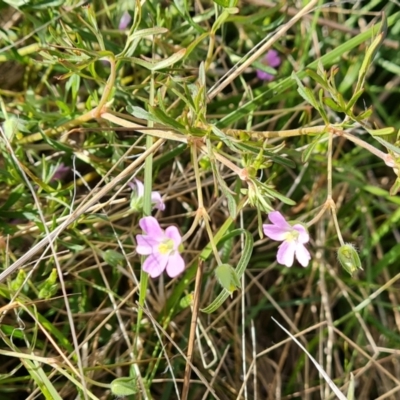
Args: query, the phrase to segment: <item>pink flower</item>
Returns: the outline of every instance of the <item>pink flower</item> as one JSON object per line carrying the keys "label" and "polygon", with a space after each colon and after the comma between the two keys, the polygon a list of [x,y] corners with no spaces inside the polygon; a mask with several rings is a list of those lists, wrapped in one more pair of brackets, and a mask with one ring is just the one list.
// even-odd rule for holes
{"label": "pink flower", "polygon": [[[274,68],[279,67],[280,63],[281,65],[281,60],[276,50],[270,49],[266,54],[262,62],[266,65]],[[261,70],[256,71],[258,79],[267,81],[271,81],[274,79],[274,75],[273,75]]]}
{"label": "pink flower", "polygon": [[290,225],[285,219],[280,212],[275,211],[268,214],[268,217],[272,224],[263,224],[263,231],[270,239],[283,242],[279,247],[277,255],[277,262],[288,267],[292,267],[294,260],[294,255],[296,258],[303,267],[307,267],[311,257],[309,252],[304,245],[309,241],[309,235],[307,229],[301,224]]}
{"label": "pink flower", "polygon": [[[131,201],[131,208],[135,210],[140,210],[143,206],[142,204],[144,192],[144,187],[143,183],[139,180],[135,178],[132,182],[128,183],[128,185],[133,191],[133,195]],[[157,191],[151,191],[151,200],[153,207],[161,211],[165,211],[165,205],[163,201],[159,192]]]}
{"label": "pink flower", "polygon": [[169,226],[166,230],[162,230],[157,220],[151,216],[141,218],[139,224],[146,235],[136,235],[137,245],[136,250],[138,254],[144,255],[148,255],[143,264],[143,270],[149,274],[153,278],[160,276],[165,269],[167,273],[171,278],[175,277],[184,271],[185,265],[184,261],[179,252],[179,247],[182,240],[178,230],[175,226]]}
{"label": "pink flower", "polygon": [[71,169],[70,167],[64,165],[64,163],[60,163],[56,169],[55,170],[52,177],[51,176],[50,182],[52,182],[56,180],[61,180],[68,174]]}
{"label": "pink flower", "polygon": [[125,11],[121,17],[118,28],[120,30],[125,30],[128,26],[130,23],[132,19],[128,11]]}

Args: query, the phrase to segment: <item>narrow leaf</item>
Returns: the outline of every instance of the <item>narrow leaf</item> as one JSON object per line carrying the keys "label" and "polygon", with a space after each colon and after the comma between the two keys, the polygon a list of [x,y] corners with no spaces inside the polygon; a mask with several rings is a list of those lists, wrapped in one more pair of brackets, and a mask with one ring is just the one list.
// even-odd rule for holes
{"label": "narrow leaf", "polygon": [[147,69],[154,71],[164,69],[169,67],[183,58],[186,52],[186,49],[182,49],[180,50],[169,57],[161,61],[157,62],[151,62],[140,59],[134,57],[130,58],[130,60],[137,64],[142,66]]}
{"label": "narrow leaf", "polygon": [[[238,281],[242,277],[249,262],[252,253],[253,245],[253,238],[251,234],[245,230],[241,229],[238,229],[231,232],[222,238],[221,241],[229,240],[232,237],[240,235],[244,235],[244,245],[241,257],[235,270],[236,276]],[[224,289],[210,305],[200,311],[209,314],[217,310],[230,295],[230,292]]]}

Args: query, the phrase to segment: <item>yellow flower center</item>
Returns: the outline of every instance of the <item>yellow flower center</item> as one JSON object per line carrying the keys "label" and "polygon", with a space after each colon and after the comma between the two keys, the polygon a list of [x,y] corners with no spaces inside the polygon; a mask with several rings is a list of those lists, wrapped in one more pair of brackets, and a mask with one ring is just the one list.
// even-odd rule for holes
{"label": "yellow flower center", "polygon": [[289,232],[287,232],[285,237],[285,241],[291,242],[293,241],[297,241],[299,236],[299,232],[296,230],[294,229]]}
{"label": "yellow flower center", "polygon": [[173,249],[174,247],[174,243],[172,239],[167,239],[159,245],[158,248],[159,253],[163,255],[170,253]]}

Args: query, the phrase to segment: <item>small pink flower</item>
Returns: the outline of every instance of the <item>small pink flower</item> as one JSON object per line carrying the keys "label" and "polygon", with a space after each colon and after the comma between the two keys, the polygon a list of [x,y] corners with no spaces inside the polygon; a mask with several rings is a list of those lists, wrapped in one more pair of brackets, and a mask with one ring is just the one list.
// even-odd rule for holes
{"label": "small pink flower", "polygon": [[288,267],[292,267],[294,260],[294,255],[296,258],[303,267],[307,267],[311,257],[309,252],[304,245],[309,241],[309,235],[307,229],[301,224],[290,225],[285,219],[280,212],[275,211],[268,214],[268,217],[272,224],[263,224],[263,230],[266,236],[275,241],[284,241],[279,247],[277,255],[277,262]]}
{"label": "small pink flower", "polygon": [[132,19],[128,11],[125,11],[121,17],[118,28],[120,30],[125,30],[128,26],[130,23]]}
{"label": "small pink flower", "polygon": [[[274,68],[279,67],[280,63],[281,65],[281,60],[279,56],[277,51],[273,49],[270,49],[266,54],[262,62],[266,65]],[[274,75],[273,75],[261,70],[256,71],[258,79],[267,81],[271,81],[274,79]]]}
{"label": "small pink flower", "polygon": [[71,169],[70,167],[66,166],[62,163],[61,162],[54,172],[52,178],[51,176],[50,182],[52,182],[56,180],[61,180],[68,174]]}
{"label": "small pink flower", "polygon": [[184,271],[185,265],[184,261],[179,252],[179,248],[182,238],[178,230],[175,226],[169,226],[166,230],[162,230],[157,220],[151,216],[140,218],[139,224],[146,235],[136,235],[137,245],[136,251],[139,255],[148,255],[143,264],[143,270],[149,274],[153,278],[160,276],[165,269],[169,277],[175,277]]}
{"label": "small pink flower", "polygon": [[[136,210],[142,208],[142,204],[144,192],[144,187],[143,183],[139,180],[135,178],[132,182],[128,183],[128,185],[133,191],[133,197],[131,201],[131,207]],[[165,211],[165,205],[163,201],[159,192],[157,191],[151,191],[151,202],[153,207],[161,211]]]}

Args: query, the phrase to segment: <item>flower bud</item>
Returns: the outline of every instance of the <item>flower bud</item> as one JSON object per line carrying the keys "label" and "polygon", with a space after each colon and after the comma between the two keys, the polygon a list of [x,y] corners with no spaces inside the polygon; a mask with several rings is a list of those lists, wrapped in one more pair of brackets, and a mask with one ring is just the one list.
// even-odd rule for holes
{"label": "flower bud", "polygon": [[338,253],[338,259],[343,268],[351,275],[359,269],[363,270],[359,256],[356,250],[353,245],[348,243],[348,244],[343,245],[339,248]]}
{"label": "flower bud", "polygon": [[135,378],[127,378],[123,377],[125,378],[118,378],[112,381],[110,387],[111,391],[114,396],[128,396],[137,394],[139,390],[136,382]]}
{"label": "flower bud", "polygon": [[231,294],[240,287],[240,282],[236,272],[229,264],[221,264],[215,269],[215,274],[221,286]]}

